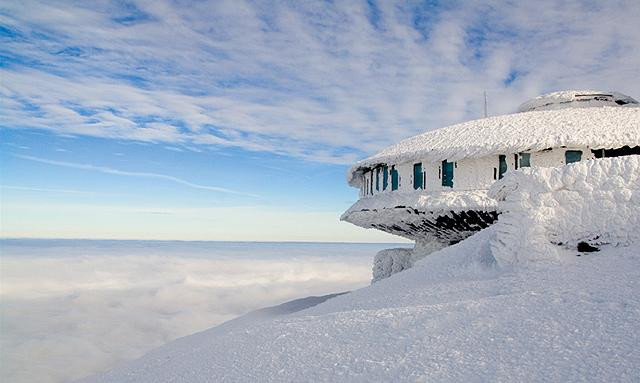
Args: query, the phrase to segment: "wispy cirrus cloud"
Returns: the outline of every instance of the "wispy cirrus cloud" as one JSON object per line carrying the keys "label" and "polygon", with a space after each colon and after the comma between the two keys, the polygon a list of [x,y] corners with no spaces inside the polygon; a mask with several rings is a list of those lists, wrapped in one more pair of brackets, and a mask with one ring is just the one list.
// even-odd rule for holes
{"label": "wispy cirrus cloud", "polygon": [[85,135],[199,147],[231,147],[270,152],[318,161],[346,163],[406,136],[481,115],[483,90],[489,91],[491,113],[509,112],[528,97],[559,88],[605,88],[631,93],[639,86],[640,42],[635,36],[640,4],[636,1],[601,2],[579,1],[419,3],[414,2],[266,3],[233,0],[180,5],[167,1],[100,2],[8,2],[0,11],[3,64],[0,68],[3,127],[10,128],[26,127],[50,130],[62,134]]}
{"label": "wispy cirrus cloud", "polygon": [[0,185],[0,189],[6,189],[22,191],[38,192],[47,193],[54,193],[77,194],[93,194],[96,192],[79,190],[69,189],[47,188],[25,186],[5,185]]}
{"label": "wispy cirrus cloud", "polygon": [[145,172],[124,171],[110,167],[79,163],[55,160],[26,155],[20,155],[18,154],[14,157],[45,164],[70,168],[90,171],[119,176],[147,178],[157,179],[176,183],[190,188],[230,194],[246,196],[257,198],[257,195],[236,191],[221,187],[198,184],[173,176],[164,174]]}

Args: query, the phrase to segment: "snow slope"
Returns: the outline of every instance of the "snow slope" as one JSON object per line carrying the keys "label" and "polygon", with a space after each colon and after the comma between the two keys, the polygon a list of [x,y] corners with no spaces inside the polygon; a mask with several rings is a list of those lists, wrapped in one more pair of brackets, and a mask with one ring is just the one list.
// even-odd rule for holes
{"label": "snow slope", "polygon": [[148,354],[139,360],[87,381],[92,382],[165,382],[346,381],[363,382],[386,381],[519,381],[523,382],[546,381],[639,381],[640,371],[640,246],[605,248],[600,252],[572,258],[568,264],[537,270],[501,271],[490,256],[489,243],[494,233],[490,228],[462,242],[423,259],[413,268],[355,292],[334,298],[313,308],[274,321],[261,321],[235,329],[213,329],[181,339]]}
{"label": "snow slope", "polygon": [[[542,234],[520,242],[517,236],[503,235],[515,226],[512,220],[494,225],[453,246],[437,251],[415,263],[413,267],[365,288],[333,298],[308,309],[271,319],[258,319],[215,328],[183,338],[150,353],[138,360],[86,381],[93,382],[263,382],[271,381],[356,382],[418,381],[423,382],[513,382],[640,381],[640,272],[640,227],[626,224],[624,213],[638,208],[640,156],[599,160],[567,166],[561,169],[510,173],[495,194],[500,200],[507,201],[507,214],[520,214]],[[594,228],[589,234],[607,234],[599,252],[581,253],[567,245],[556,245],[562,252],[541,253],[536,246],[546,247],[553,237],[547,233],[562,233],[564,239],[580,238],[586,226]],[[530,199],[552,208],[539,218],[540,210],[520,211],[523,185],[532,185]],[[568,207],[576,212],[563,212],[553,203],[564,200],[567,193],[580,196]],[[497,254],[507,248],[518,251],[518,262],[507,262]],[[611,184],[603,174],[629,173]],[[624,189],[620,199],[616,197],[618,189]],[[506,246],[496,251],[496,242]],[[598,215],[606,225],[597,224]],[[603,209],[616,206],[608,213]]]}

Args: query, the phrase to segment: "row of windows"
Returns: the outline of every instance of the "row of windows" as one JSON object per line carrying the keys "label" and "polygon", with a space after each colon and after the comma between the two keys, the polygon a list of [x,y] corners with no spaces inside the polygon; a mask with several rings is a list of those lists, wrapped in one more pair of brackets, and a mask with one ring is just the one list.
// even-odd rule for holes
{"label": "row of windows", "polygon": [[[390,185],[392,191],[397,190],[399,186],[399,175],[395,165],[390,166],[386,165],[381,165],[372,170],[369,177],[365,177],[365,181],[363,191],[365,195],[372,195],[376,192],[388,190]],[[457,162],[452,162],[444,160],[438,170],[438,177],[443,187],[453,188],[454,182],[454,169],[457,168]],[[427,174],[421,162],[413,164],[413,190],[426,189]],[[493,180],[502,179],[508,169],[507,155],[499,155],[497,167],[493,168]],[[514,164],[515,169],[527,167],[531,166],[531,153],[518,153],[514,155]],[[581,161],[583,152],[579,150],[567,150],[565,153],[565,164]],[[599,154],[605,156],[604,149],[601,154],[594,152],[597,158]]]}
{"label": "row of windows", "polygon": [[398,189],[399,183],[399,174],[394,164],[390,167],[387,165],[383,165],[375,168],[372,172],[369,178],[368,182],[365,182],[364,189],[364,194],[372,194],[376,191],[387,190],[389,186],[389,178],[391,182],[391,190],[393,191]]}
{"label": "row of windows", "polygon": [[[399,174],[395,166],[382,165],[373,169],[369,178],[365,177],[364,190],[364,194],[373,196],[374,192],[382,191],[386,191],[389,186],[389,177],[391,180],[391,190],[394,191],[398,189],[399,185]],[[444,160],[439,171],[439,178],[442,179],[442,186],[447,187],[453,187],[453,175],[454,167],[457,167],[457,163],[451,162]],[[426,188],[426,172],[422,168],[422,163],[415,163],[413,167],[413,188],[416,190]],[[382,186],[380,181],[382,178]]]}

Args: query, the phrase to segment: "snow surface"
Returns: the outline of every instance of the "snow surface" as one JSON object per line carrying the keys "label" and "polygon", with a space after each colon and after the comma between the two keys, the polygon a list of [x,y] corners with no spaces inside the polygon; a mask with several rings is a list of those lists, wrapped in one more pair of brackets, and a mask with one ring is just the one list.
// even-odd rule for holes
{"label": "snow surface", "polygon": [[139,360],[87,381],[94,382],[207,382],[304,381],[325,382],[346,381],[361,382],[392,381],[539,382],[605,381],[630,382],[640,380],[640,300],[640,247],[610,248],[578,258],[563,266],[551,266],[542,270],[525,269],[505,272],[496,267],[489,250],[492,228],[424,259],[413,268],[358,291],[335,298],[315,307],[277,320],[256,322],[241,328],[212,329],[174,342],[147,355]]}
{"label": "snow surface", "polygon": [[[581,254],[567,250],[560,254],[562,262],[537,262],[536,267],[521,267],[522,263],[504,263],[494,257],[495,240],[512,241],[512,236],[501,236],[499,223],[457,244],[435,252],[419,261],[410,269],[362,289],[330,299],[314,307],[282,317],[211,329],[176,341],[152,352],[138,360],[86,381],[91,382],[240,382],[268,381],[361,382],[394,381],[511,382],[640,381],[640,259],[639,226],[628,225],[616,216],[626,208],[637,209],[637,190],[630,186],[631,197],[611,200],[610,182],[602,181],[596,176],[607,169],[631,174],[625,179],[637,181],[640,174],[637,156],[571,165],[560,171],[522,172],[506,182],[495,194],[509,206],[508,214],[529,214],[515,211],[524,205],[513,202],[522,185],[547,183],[553,187],[532,188],[531,193],[552,196],[541,200],[558,201],[575,186],[579,195],[594,198],[576,198],[570,208],[579,208],[578,216],[591,208],[600,213],[613,204],[620,206],[601,217],[607,221],[608,244],[602,244],[600,252]],[[565,233],[563,238],[576,238],[593,220],[587,217],[583,226],[569,221],[576,215],[555,212],[557,207],[551,206],[547,219],[529,220],[532,225],[561,225],[550,231]],[[526,244],[518,253],[530,262],[536,262],[538,253],[527,259],[526,247],[535,253],[537,245],[545,245],[546,238],[533,236],[530,242],[515,242],[511,248]],[[606,227],[595,225],[595,232]]]}
{"label": "snow surface", "polygon": [[373,156],[358,162],[348,171],[348,181],[351,186],[360,187],[361,180],[359,175],[362,170],[381,164],[396,164],[414,161],[436,162],[444,160],[454,161],[466,158],[527,151],[538,151],[549,148],[562,147],[618,148],[626,145],[631,146],[640,146],[640,107],[621,106],[617,107],[605,106],[601,107],[577,108],[543,111],[532,111],[492,117],[470,121],[431,131],[409,138],[387,148]]}

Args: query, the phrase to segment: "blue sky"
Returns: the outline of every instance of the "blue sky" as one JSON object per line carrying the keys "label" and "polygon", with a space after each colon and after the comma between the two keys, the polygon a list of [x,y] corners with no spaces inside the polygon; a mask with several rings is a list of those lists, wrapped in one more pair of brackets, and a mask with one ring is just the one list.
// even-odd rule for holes
{"label": "blue sky", "polygon": [[488,91],[490,114],[512,113],[520,102],[544,92],[567,88],[615,90],[638,97],[640,44],[637,34],[640,6],[637,1],[490,2],[292,1],[270,2],[220,1],[179,2],[159,1],[4,1],[0,6],[0,134],[2,237],[133,238],[231,240],[390,241],[392,237],[337,222],[339,216],[357,197],[357,191],[346,186],[345,173],[351,163],[403,138],[482,115],[482,91]]}

